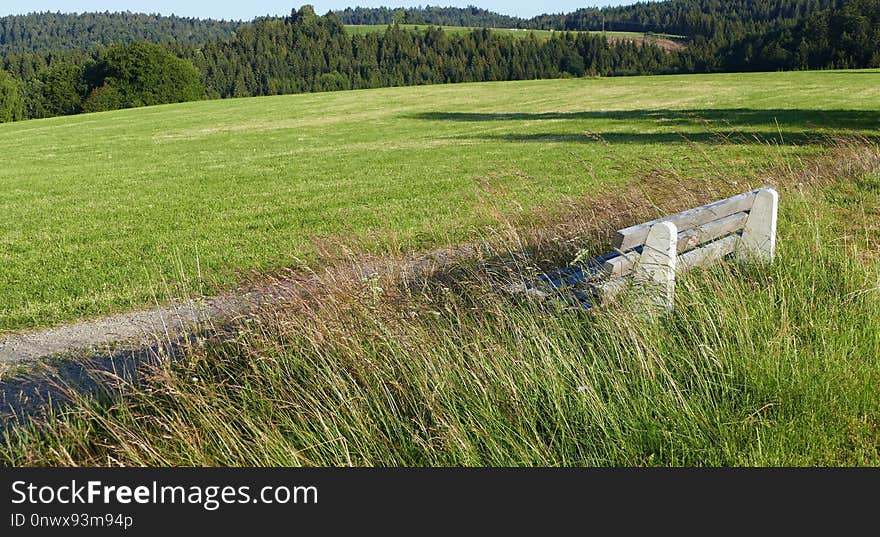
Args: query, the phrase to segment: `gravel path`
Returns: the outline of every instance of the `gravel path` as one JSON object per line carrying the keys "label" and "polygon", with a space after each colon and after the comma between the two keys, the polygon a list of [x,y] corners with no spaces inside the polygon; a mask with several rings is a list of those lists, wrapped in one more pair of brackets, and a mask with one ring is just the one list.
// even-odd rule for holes
{"label": "gravel path", "polygon": [[20,363],[47,356],[91,349],[97,350],[101,347],[122,341],[147,344],[160,336],[167,337],[200,322],[219,319],[235,313],[236,306],[243,306],[230,296],[213,298],[200,303],[194,302],[159,307],[155,309],[115,315],[18,335],[6,336],[0,340],[0,364]]}
{"label": "gravel path", "polygon": [[[0,338],[0,367],[32,362],[44,357],[84,352],[93,354],[111,354],[114,344],[123,342],[130,347],[154,345],[159,341],[171,341],[198,325],[203,326],[207,323],[228,321],[304,293],[312,294],[319,279],[316,275],[298,275],[275,280],[269,284],[205,298],[78,322],[42,330],[7,336]],[[445,266],[454,258],[477,253],[486,246],[464,245],[459,247],[434,250],[394,264],[394,269],[408,275]],[[348,273],[365,275],[377,271],[377,267],[364,265]]]}

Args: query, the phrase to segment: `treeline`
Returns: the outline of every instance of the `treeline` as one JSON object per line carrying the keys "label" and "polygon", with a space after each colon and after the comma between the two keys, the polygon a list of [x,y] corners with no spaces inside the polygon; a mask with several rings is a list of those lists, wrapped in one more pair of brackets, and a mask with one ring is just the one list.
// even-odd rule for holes
{"label": "treeline", "polygon": [[663,33],[686,36],[689,47],[678,55],[675,72],[699,72],[823,68],[871,67],[880,65],[876,53],[880,42],[877,38],[877,0],[668,0],[658,2],[642,2],[625,6],[581,9],[565,14],[546,14],[527,19],[507,17],[475,8],[442,8],[430,7],[395,10],[384,8],[343,10],[337,13],[346,23],[388,22],[395,20],[433,24],[463,24],[565,31],[601,30]]}
{"label": "treeline", "polygon": [[[465,8],[427,6],[416,8],[348,8],[334,12],[346,24],[390,25],[395,23],[498,28],[549,29],[562,31],[607,30],[664,33],[709,38],[721,34],[742,36],[751,33],[766,32],[781,24],[799,20],[817,11],[842,6],[845,0],[668,0],[657,2],[642,2],[627,6],[580,9],[567,14],[546,14],[527,19],[500,14],[472,6]],[[129,43],[139,41],[196,45],[228,39],[248,23],[128,13],[98,13],[66,14],[46,12],[0,18],[0,55],[84,49],[117,42]]]}
{"label": "treeline", "polygon": [[419,24],[488,28],[525,28],[528,23],[526,19],[501,14],[473,6],[465,8],[430,6],[415,8],[392,8],[384,7],[372,8],[356,7],[333,11],[345,24],[360,25]]}
{"label": "treeline", "polygon": [[88,49],[117,42],[129,43],[140,41],[159,43],[188,43],[197,45],[214,40],[231,38],[243,22],[142,14],[125,12],[68,14],[46,12],[0,17],[0,55],[35,52],[57,51],[75,49]]}
{"label": "treeline", "polygon": [[450,34],[435,26],[418,31],[389,26],[384,33],[350,34],[336,15],[317,16],[309,5],[283,20],[261,20],[242,30],[232,39],[189,51],[189,58],[201,71],[209,97],[249,96],[404,85],[553,78],[566,76],[644,74],[664,71],[670,67],[670,56],[654,45],[616,42],[610,43],[602,36],[586,34],[561,34],[548,39],[513,36],[484,29],[462,34]]}
{"label": "treeline", "polygon": [[[348,33],[341,18],[333,13],[320,17],[309,5],[293,11],[289,17],[258,19],[239,28],[231,38],[213,39],[201,45],[183,42],[156,44],[142,42],[120,43],[89,49],[12,54],[0,58],[0,122],[206,98],[240,97],[389,86],[567,77],[784,69],[812,69],[880,67],[880,0],[849,0],[843,7],[811,12],[800,19],[777,19],[772,23],[756,23],[757,18],[770,16],[764,8],[752,12],[750,25],[729,25],[692,38],[682,51],[666,51],[648,42],[610,41],[600,34],[560,32],[546,39],[481,29],[466,33],[447,33],[436,26],[412,31],[392,24],[383,33]],[[778,2],[776,8],[794,9],[794,3]],[[685,0],[672,0],[661,4],[681,4]],[[813,8],[804,2],[799,9]]]}
{"label": "treeline", "polygon": [[708,35],[699,35],[690,41],[687,51],[681,55],[681,70],[695,72],[742,71],[755,71],[793,69],[832,69],[880,67],[880,0],[849,0],[840,7],[810,12],[800,18],[786,18],[792,11],[782,11],[779,18],[773,19],[764,11],[760,11],[763,22],[754,22],[747,26],[731,24],[718,26]]}
{"label": "treeline", "polygon": [[[205,90],[199,70],[188,60],[176,56],[166,47],[154,43],[136,42],[128,44],[116,43],[89,53],[56,54],[41,56],[33,54],[24,56],[27,61],[15,61],[22,58],[8,58],[4,70],[0,70],[0,121],[39,118],[196,100],[204,98]],[[11,66],[26,66],[32,77],[22,77],[13,70],[11,77],[7,72]],[[35,71],[35,64],[42,65]]]}
{"label": "treeline", "polygon": [[384,33],[350,34],[340,19],[332,14],[317,16],[311,6],[304,6],[289,17],[260,19],[240,29],[232,39],[214,41],[199,47],[184,44],[160,45],[141,42],[125,45],[121,43],[84,52],[9,55],[1,60],[3,69],[12,75],[8,86],[20,111],[16,117],[35,118],[196,99],[257,96],[306,92],[407,85],[529,79],[592,75],[631,75],[664,72],[672,68],[672,56],[649,43],[611,42],[599,35],[563,33],[548,39],[514,36],[484,29],[462,34],[451,34],[434,27],[424,30],[408,30],[392,24]]}
{"label": "treeline", "polygon": [[438,7],[429,6],[403,9],[379,8],[349,8],[334,12],[347,24],[368,24],[415,23],[422,24],[576,31],[601,30],[667,33],[692,37],[700,36],[709,37],[719,33],[756,31],[765,26],[787,20],[795,20],[817,11],[842,6],[845,0],[668,0],[657,2],[641,2],[625,6],[579,9],[571,13],[546,14],[527,19],[503,15],[471,6],[466,8]]}
{"label": "treeline", "polygon": [[870,67],[880,67],[880,0],[850,0],[840,9],[816,12],[799,20],[787,22],[771,32],[753,34],[745,37],[729,46],[721,58],[725,70],[733,71],[744,67],[750,70],[781,70],[819,68],[831,68],[840,69]]}
{"label": "treeline", "polygon": [[540,15],[528,21],[529,27],[562,30],[593,30],[602,28],[603,22],[605,30],[668,33],[694,38],[698,36],[710,37],[716,34],[759,31],[765,27],[789,20],[797,20],[813,12],[841,6],[845,0],[668,0],[661,2],[640,2],[632,5],[594,9],[580,9],[568,14],[550,15]]}

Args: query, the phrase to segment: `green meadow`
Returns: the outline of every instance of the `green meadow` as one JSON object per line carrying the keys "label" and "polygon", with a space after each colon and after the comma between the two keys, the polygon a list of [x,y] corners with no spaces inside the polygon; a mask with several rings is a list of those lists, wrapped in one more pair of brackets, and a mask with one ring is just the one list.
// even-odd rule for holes
{"label": "green meadow", "polygon": [[623,187],[655,174],[680,177],[682,181],[730,177],[759,183],[767,170],[822,154],[837,137],[880,137],[880,71],[699,75],[557,80],[430,86],[199,102],[30,121],[0,125],[0,333],[28,329],[144,306],[185,294],[211,293],[234,286],[254,273],[321,264],[327,243],[360,252],[411,251],[475,238],[500,220],[527,221],[570,200]]}

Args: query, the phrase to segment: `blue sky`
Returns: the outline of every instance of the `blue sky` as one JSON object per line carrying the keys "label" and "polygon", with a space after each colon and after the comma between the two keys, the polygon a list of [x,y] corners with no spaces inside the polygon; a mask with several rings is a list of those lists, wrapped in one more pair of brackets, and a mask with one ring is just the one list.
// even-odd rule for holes
{"label": "blue sky", "polygon": [[197,0],[184,2],[165,0],[1,0],[0,5],[0,15],[20,14],[38,11],[82,12],[87,11],[126,11],[150,13],[173,14],[191,17],[237,19],[249,20],[257,16],[289,14],[291,8],[310,3],[315,6],[317,12],[322,14],[329,10],[353,6],[375,7],[379,6],[408,7],[428,4],[463,7],[474,5],[497,12],[526,17],[542,13],[568,12],[584,7],[630,3],[625,0],[555,0],[539,2],[523,0],[441,0],[408,2],[404,0],[293,0],[253,0],[240,2]]}

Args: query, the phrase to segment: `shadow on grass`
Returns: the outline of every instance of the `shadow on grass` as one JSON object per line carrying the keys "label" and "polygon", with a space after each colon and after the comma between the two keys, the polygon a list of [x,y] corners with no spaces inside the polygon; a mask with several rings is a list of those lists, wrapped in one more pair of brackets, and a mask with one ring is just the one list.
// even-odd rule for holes
{"label": "shadow on grass", "polygon": [[[713,131],[715,132],[678,133],[674,132],[654,133],[614,132],[552,133],[548,132],[536,133],[515,133],[491,135],[481,135],[461,138],[514,142],[618,144],[686,144],[695,143],[711,145],[716,144],[733,144],[790,145],[794,146],[807,145],[833,145],[846,135],[819,133],[807,131],[751,132],[734,131]],[[851,135],[874,143],[880,142],[880,136]]]}
{"label": "shadow on grass", "polygon": [[649,109],[610,111],[554,112],[540,113],[483,113],[461,112],[428,112],[411,115],[407,117],[420,120],[474,122],[565,120],[605,120],[639,122],[651,122],[663,125],[686,126],[712,125],[722,127],[757,127],[791,129],[843,129],[857,131],[880,131],[880,110],[818,110],[796,109],[695,109],[673,110]]}
{"label": "shadow on grass", "polygon": [[9,431],[8,427],[26,422],[27,418],[42,415],[47,416],[54,412],[63,412],[72,402],[72,395],[102,399],[112,399],[131,385],[138,386],[154,373],[155,368],[184,355],[188,344],[199,336],[189,335],[176,341],[153,344],[145,347],[107,352],[96,351],[77,358],[59,358],[51,362],[42,362],[29,369],[13,375],[0,382],[0,443],[4,442],[5,432]]}

